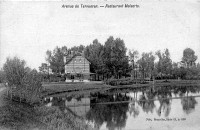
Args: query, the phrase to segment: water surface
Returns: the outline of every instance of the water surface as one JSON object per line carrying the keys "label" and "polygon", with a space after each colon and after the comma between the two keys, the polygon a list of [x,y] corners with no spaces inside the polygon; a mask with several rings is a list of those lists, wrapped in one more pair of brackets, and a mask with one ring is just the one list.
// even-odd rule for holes
{"label": "water surface", "polygon": [[125,89],[121,88],[111,89],[103,92],[83,94],[79,93],[74,95],[58,97],[45,98],[45,104],[50,107],[55,106],[59,107],[63,111],[70,111],[78,117],[84,118],[86,122],[90,124],[95,128],[101,130],[115,130],[122,129],[126,130],[141,129],[165,129],[169,130],[174,129],[187,129],[191,130],[192,129],[196,130],[200,129],[200,100],[199,87],[195,86],[184,86],[174,87],[167,86],[163,87],[152,88],[152,87],[140,89]]}

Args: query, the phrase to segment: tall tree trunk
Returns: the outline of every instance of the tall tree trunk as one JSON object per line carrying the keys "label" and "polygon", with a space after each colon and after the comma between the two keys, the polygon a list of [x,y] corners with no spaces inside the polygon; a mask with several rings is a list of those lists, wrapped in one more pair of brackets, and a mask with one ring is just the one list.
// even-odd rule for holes
{"label": "tall tree trunk", "polygon": [[145,77],[145,73],[143,69],[143,81]]}

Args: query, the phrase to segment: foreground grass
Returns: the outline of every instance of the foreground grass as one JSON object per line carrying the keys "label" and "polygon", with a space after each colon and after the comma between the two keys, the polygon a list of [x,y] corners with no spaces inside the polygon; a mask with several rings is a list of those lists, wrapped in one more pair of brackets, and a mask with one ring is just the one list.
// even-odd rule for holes
{"label": "foreground grass", "polygon": [[91,129],[91,127],[85,123],[83,119],[78,118],[74,116],[71,112],[67,111],[61,111],[59,108],[55,107],[49,107],[43,106],[37,107],[31,106],[27,104],[17,102],[9,100],[5,97],[6,102],[5,106],[0,107],[0,126],[4,128],[10,129],[23,130],[31,130],[35,129],[40,130],[87,130]]}

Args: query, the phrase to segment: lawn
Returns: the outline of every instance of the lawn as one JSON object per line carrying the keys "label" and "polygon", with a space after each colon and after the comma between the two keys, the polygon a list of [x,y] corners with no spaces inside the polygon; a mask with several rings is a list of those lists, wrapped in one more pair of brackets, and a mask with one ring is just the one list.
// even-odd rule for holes
{"label": "lawn", "polygon": [[70,83],[72,84],[66,83],[46,83],[42,85],[43,87],[43,96],[51,95],[54,94],[58,94],[67,92],[82,91],[95,91],[106,90],[111,88],[115,86],[106,85],[102,83]]}
{"label": "lawn", "polygon": [[166,80],[168,81],[162,80],[156,80],[155,82],[151,81],[147,82],[144,84],[140,84],[124,85],[120,85],[114,86],[108,85],[101,83],[98,82],[98,83],[93,82],[89,83],[67,83],[63,82],[57,83],[43,83],[43,96],[58,94],[69,92],[75,92],[82,91],[95,92],[107,90],[113,88],[137,88],[153,86],[155,87],[168,86],[200,86],[200,80]]}

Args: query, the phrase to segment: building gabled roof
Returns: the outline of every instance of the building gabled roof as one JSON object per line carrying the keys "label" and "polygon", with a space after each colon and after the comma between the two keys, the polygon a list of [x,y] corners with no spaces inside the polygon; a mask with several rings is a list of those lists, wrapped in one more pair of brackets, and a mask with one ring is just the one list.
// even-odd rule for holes
{"label": "building gabled roof", "polygon": [[77,56],[81,56],[85,58],[87,62],[89,62],[90,65],[91,63],[80,53],[78,53],[73,56],[67,61],[66,60],[66,64],[67,64],[73,60],[71,59],[73,59]]}

